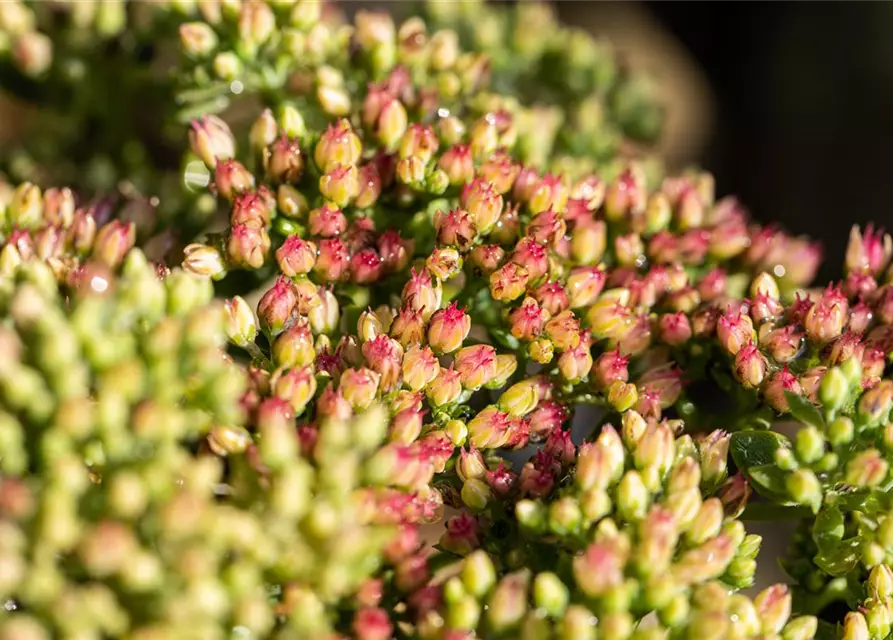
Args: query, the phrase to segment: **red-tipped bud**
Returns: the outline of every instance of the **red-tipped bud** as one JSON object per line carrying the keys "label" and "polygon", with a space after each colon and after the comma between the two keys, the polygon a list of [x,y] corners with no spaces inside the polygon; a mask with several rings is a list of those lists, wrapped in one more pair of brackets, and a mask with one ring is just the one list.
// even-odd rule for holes
{"label": "red-tipped bud", "polygon": [[242,224],[253,226],[258,226],[269,227],[271,220],[271,208],[265,198],[260,191],[255,192],[247,192],[234,197],[230,218],[232,225]]}
{"label": "red-tipped bud", "polygon": [[703,301],[707,302],[711,302],[721,297],[726,295],[727,287],[727,274],[721,269],[715,266],[697,283],[697,289]]}
{"label": "red-tipped bud", "polygon": [[597,267],[579,267],[572,270],[568,278],[566,288],[569,295],[570,308],[574,309],[589,306],[595,302],[604,288],[606,277],[605,272]]}
{"label": "red-tipped bud", "polygon": [[471,328],[471,318],[454,302],[448,307],[434,313],[431,318],[428,330],[428,342],[439,354],[450,353],[460,348]]}
{"label": "red-tipped bud", "polygon": [[427,165],[431,160],[439,145],[436,133],[433,128],[427,125],[415,124],[408,127],[399,145],[398,155],[400,159],[415,158],[421,161],[422,165]]}
{"label": "red-tipped bud", "polygon": [[276,378],[273,387],[274,394],[278,397],[287,401],[291,406],[296,416],[300,415],[313,397],[317,388],[317,382],[314,376],[312,367],[301,367],[287,370]]}
{"label": "red-tipped bud", "polygon": [[661,316],[658,322],[658,332],[661,341],[671,346],[680,346],[686,343],[692,337],[692,328],[687,316],[683,312],[672,314],[668,314]]}
{"label": "red-tipped bud", "polygon": [[271,243],[265,227],[255,224],[234,224],[231,229],[226,248],[228,263],[235,267],[247,269],[259,269],[264,265]]}
{"label": "red-tipped bud", "polygon": [[808,337],[811,341],[821,344],[829,342],[841,334],[848,319],[849,305],[839,288],[829,285],[821,297],[808,311],[804,320],[804,326]]}
{"label": "red-tipped bud", "polygon": [[612,589],[620,586],[624,579],[624,561],[619,549],[609,542],[610,541],[592,543],[585,553],[574,558],[573,563],[574,579],[582,592],[591,597],[598,597],[604,595]]}
{"label": "red-tipped bud", "polygon": [[276,336],[290,326],[296,319],[298,298],[293,282],[287,278],[280,276],[269,290],[263,295],[258,304],[257,313],[262,329],[272,336]]}
{"label": "red-tipped bud", "polygon": [[425,321],[419,313],[407,307],[403,307],[398,313],[391,325],[389,333],[391,337],[398,341],[402,346],[407,347],[412,344],[421,343],[424,341],[426,333],[426,326]]}
{"label": "red-tipped bud", "polygon": [[534,217],[529,224],[526,231],[527,235],[541,244],[545,245],[554,244],[556,240],[561,239],[565,236],[566,230],[566,222],[554,211],[550,209],[541,212]]}
{"label": "red-tipped bud", "polygon": [[565,310],[547,322],[544,329],[546,336],[560,352],[576,347],[580,342],[580,322],[571,310]]}
{"label": "red-tipped bud", "polygon": [[735,355],[740,351],[743,346],[754,341],[755,335],[752,322],[749,316],[739,313],[735,314],[726,314],[719,318],[717,329],[718,338],[722,347],[727,350],[730,354]]}
{"label": "red-tipped bud", "polygon": [[277,364],[288,367],[303,367],[313,364],[316,357],[313,342],[313,337],[309,326],[304,323],[296,323],[279,335],[273,343],[273,355]]}
{"label": "red-tipped bud", "polygon": [[351,280],[358,284],[367,284],[372,283],[380,279],[383,271],[383,264],[378,252],[374,249],[369,248],[359,251],[352,256],[350,262],[350,272]]}
{"label": "red-tipped bud", "polygon": [[472,446],[484,449],[494,449],[511,446],[518,434],[525,431],[527,425],[521,419],[513,417],[506,413],[499,411],[495,406],[489,406],[484,409],[468,423],[469,441]]}
{"label": "red-tipped bud", "polygon": [[802,374],[799,380],[803,395],[813,403],[819,403],[819,394],[821,382],[824,376],[827,372],[828,368],[823,366],[818,366],[808,370]]}
{"label": "red-tipped bud", "polygon": [[189,142],[192,150],[204,163],[209,168],[215,168],[218,161],[233,158],[235,154],[235,144],[233,136],[227,124],[216,116],[208,115],[192,122],[189,131]]}
{"label": "red-tipped bud", "polygon": [[480,547],[480,535],[478,522],[475,517],[467,513],[463,513],[449,519],[446,524],[446,530],[439,540],[440,546],[458,555],[463,556]]}
{"label": "red-tipped bud", "polygon": [[855,224],[851,230],[845,258],[847,271],[865,273],[869,275],[878,275],[886,266],[893,255],[893,239],[880,228],[875,232],[873,226],[869,224],[863,234]]}
{"label": "red-tipped bud", "polygon": [[226,199],[231,200],[235,196],[249,191],[254,188],[255,183],[254,176],[240,162],[230,159],[219,161],[215,168],[215,172],[214,185],[218,193]]}
{"label": "red-tipped bud", "polygon": [[118,221],[111,221],[103,226],[98,232],[93,246],[92,257],[96,260],[112,268],[119,266],[136,241],[136,227],[131,223],[125,223]]}
{"label": "red-tipped bud", "polygon": [[657,395],[661,409],[665,409],[676,403],[683,388],[682,371],[674,366],[663,366],[646,372],[640,379],[638,385],[640,397],[647,392]]}
{"label": "red-tipped bud", "polygon": [[569,297],[565,288],[562,284],[556,281],[552,281],[542,285],[535,290],[533,295],[544,311],[546,311],[550,316],[554,316],[569,308],[570,304]]}
{"label": "red-tipped bud", "polygon": [[799,382],[795,376],[788,371],[787,366],[784,369],[773,374],[766,382],[763,386],[763,394],[768,404],[773,408],[780,413],[787,413],[790,409],[785,395],[785,391],[797,395],[802,394],[802,389]]}
{"label": "red-tipped bud", "polygon": [[405,351],[402,364],[403,382],[413,391],[420,391],[430,384],[440,373],[440,366],[434,354],[429,347],[421,347],[417,344],[411,346]]}
{"label": "red-tipped bud", "polygon": [[489,182],[478,177],[463,188],[460,198],[460,204],[469,214],[479,232],[486,235],[494,226],[502,213],[504,205],[502,196],[497,192]]}
{"label": "red-tipped bud", "polygon": [[510,154],[501,150],[492,154],[481,166],[479,170],[480,175],[492,184],[497,193],[504,194],[511,190],[520,169],[519,165],[515,164]]}
{"label": "red-tipped bud", "polygon": [[524,293],[530,277],[527,269],[517,264],[510,262],[492,273],[489,279],[490,292],[492,297],[496,300],[507,302],[517,299]]}
{"label": "red-tipped bud", "polygon": [[754,388],[759,387],[765,377],[767,372],[768,364],[765,358],[753,343],[751,343],[741,348],[735,357],[735,362],[734,373],[737,380],[746,388]]}
{"label": "red-tipped bud", "polygon": [[427,322],[440,306],[442,295],[442,288],[439,281],[431,276],[426,270],[418,271],[413,269],[410,277],[402,291],[402,299],[406,307],[416,312]]}
{"label": "red-tipped bud", "polygon": [[468,257],[470,262],[484,275],[488,275],[497,269],[502,262],[505,256],[505,252],[499,245],[481,245],[474,248],[470,253]]}
{"label": "red-tipped bud", "polygon": [[394,389],[398,383],[402,373],[403,349],[400,343],[384,335],[379,335],[363,344],[362,351],[363,355],[367,362],[367,366],[381,375],[381,389],[386,393]]}
{"label": "red-tipped bud", "polygon": [[319,180],[319,189],[322,196],[339,207],[344,207],[351,203],[359,193],[360,186],[358,168],[354,165],[338,165],[329,169]]}
{"label": "red-tipped bud", "polygon": [[362,151],[362,146],[360,140],[347,120],[343,119],[328,127],[321,137],[314,150],[314,158],[317,165],[321,170],[326,171],[337,166],[354,165],[359,161]]}
{"label": "red-tipped bud", "polygon": [[413,245],[412,241],[401,238],[400,233],[394,230],[389,230],[380,235],[377,242],[378,252],[380,256],[385,270],[390,273],[395,273],[404,270],[408,264],[411,256]]}
{"label": "red-tipped bud", "polygon": [[328,282],[341,280],[345,277],[348,271],[349,263],[349,256],[348,251],[343,242],[338,238],[323,239],[319,243],[319,250],[316,262],[313,268],[314,273],[318,274],[322,280]]}
{"label": "red-tipped bud", "polygon": [[510,330],[512,335],[519,340],[530,341],[538,337],[543,330],[546,322],[548,318],[548,314],[540,308],[536,301],[532,298],[525,298],[521,306],[514,309],[509,313]]}
{"label": "red-tipped bud", "polygon": [[326,204],[321,207],[311,210],[309,214],[308,221],[311,234],[315,236],[330,237],[339,236],[347,230],[348,223],[346,217],[339,208],[329,204]]}
{"label": "red-tipped bud", "polygon": [[847,326],[848,330],[861,335],[867,330],[873,319],[873,312],[865,303],[860,301],[851,308],[849,321]]}
{"label": "red-tipped bud", "polygon": [[451,247],[436,247],[425,261],[425,266],[428,271],[437,278],[442,281],[447,281],[458,275],[462,267],[462,258],[458,251]]}
{"label": "red-tipped bud", "polygon": [[786,363],[791,361],[799,354],[802,347],[804,334],[796,331],[796,325],[789,325],[782,328],[773,330],[761,337],[760,344],[774,360],[779,363]]}
{"label": "red-tipped bud", "polygon": [[453,146],[445,151],[438,161],[438,165],[446,174],[449,179],[451,185],[455,186],[464,184],[470,181],[474,175],[474,167],[473,160],[470,149],[467,145],[461,144]]}
{"label": "red-tipped bud", "polygon": [[491,231],[488,237],[490,241],[506,245],[514,243],[519,236],[521,224],[517,205],[515,206],[506,206],[501,217],[496,225]]}
{"label": "red-tipped bud", "polygon": [[616,381],[626,382],[629,377],[628,369],[629,357],[622,355],[619,349],[613,351],[609,351],[601,355],[594,363],[591,372],[591,379],[596,388],[603,391],[607,389]]}
{"label": "red-tipped bud", "polygon": [[308,273],[312,270],[317,258],[317,247],[313,242],[304,240],[295,235],[288,237],[280,248],[276,252],[275,256],[281,272],[289,278]]}
{"label": "red-tipped bud", "polygon": [[425,389],[426,396],[431,404],[436,407],[444,406],[457,401],[462,392],[461,374],[452,367],[448,369],[441,368],[439,374],[434,380],[429,383]]}
{"label": "red-tipped bud", "polygon": [[483,386],[495,378],[498,373],[496,351],[492,346],[481,344],[463,348],[456,354],[454,364],[462,385],[466,389],[475,390]]}
{"label": "red-tipped bud", "polygon": [[527,416],[531,438],[537,440],[541,440],[546,438],[555,430],[560,428],[565,421],[569,418],[569,414],[566,408],[562,405],[553,401],[541,401],[537,407]]}
{"label": "red-tipped bud", "polygon": [[607,228],[604,221],[599,220],[577,225],[574,229],[571,236],[571,254],[575,262],[584,265],[594,265],[603,257],[607,244]]}
{"label": "red-tipped bud", "polygon": [[477,234],[477,229],[471,216],[466,212],[460,209],[454,209],[446,213],[439,209],[435,214],[433,222],[437,235],[438,242],[442,244],[455,247],[463,252],[469,249],[472,242]]}
{"label": "red-tipped bud", "polygon": [[380,374],[366,368],[346,369],[341,375],[339,383],[339,390],[345,400],[350,403],[354,410],[362,410],[370,406],[374,400],[378,391],[380,379]]}
{"label": "red-tipped bud", "polygon": [[548,253],[544,245],[542,245],[531,238],[527,237],[521,239],[516,246],[510,258],[512,262],[525,268],[531,281],[536,281],[547,273],[549,265]]}
{"label": "red-tipped bud", "polygon": [[297,140],[282,135],[274,142],[265,159],[266,169],[273,182],[279,182],[295,184],[300,180],[304,169],[304,158]]}
{"label": "red-tipped bud", "polygon": [[358,209],[365,209],[374,205],[378,200],[382,191],[382,181],[378,167],[371,163],[360,167],[358,177],[359,189],[354,204]]}
{"label": "red-tipped bud", "polygon": [[572,383],[576,383],[588,374],[593,364],[593,360],[590,351],[590,340],[587,332],[582,332],[580,342],[577,346],[567,350],[562,353],[558,362],[558,367],[561,374],[564,379]]}

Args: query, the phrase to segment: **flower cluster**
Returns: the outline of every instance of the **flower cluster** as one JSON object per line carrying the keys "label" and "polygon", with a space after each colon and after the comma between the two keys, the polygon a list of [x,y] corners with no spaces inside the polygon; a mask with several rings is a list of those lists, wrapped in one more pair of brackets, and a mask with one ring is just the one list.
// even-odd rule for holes
{"label": "flower cluster", "polygon": [[[0,637],[265,638],[576,638],[809,639],[826,632],[854,640],[889,636],[893,587],[892,381],[886,369],[893,346],[892,239],[873,227],[852,231],[843,282],[810,290],[821,252],[809,239],[755,223],[737,199],[716,197],[709,173],[667,174],[634,146],[653,138],[661,122],[647,80],[620,67],[608,45],[558,25],[545,7],[526,1],[509,10],[478,3],[434,3],[402,21],[364,8],[349,22],[331,6],[306,0],[244,1],[4,4],[0,16],[18,71],[57,90],[77,63],[101,75],[95,44],[74,37],[72,24],[106,33],[125,63],[143,41],[180,48],[172,78],[152,87],[165,97],[164,132],[186,120],[180,169],[149,161],[149,171],[97,198],[90,178],[69,189],[22,184],[0,188],[0,594],[6,603]],[[785,565],[793,584],[768,587],[752,599],[736,591],[754,585],[760,538],[746,533],[744,520],[761,515],[797,519],[801,525]],[[771,429],[781,416],[801,424],[792,438]],[[840,601],[849,612],[835,620],[829,610]]]}

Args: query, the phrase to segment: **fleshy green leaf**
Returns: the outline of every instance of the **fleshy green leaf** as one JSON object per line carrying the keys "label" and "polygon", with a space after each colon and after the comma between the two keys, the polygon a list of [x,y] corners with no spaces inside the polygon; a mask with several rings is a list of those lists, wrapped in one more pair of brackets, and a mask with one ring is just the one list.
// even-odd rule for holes
{"label": "fleshy green leaf", "polygon": [[753,467],[764,465],[770,465],[775,463],[775,452],[782,447],[787,448],[791,446],[789,439],[782,435],[771,431],[742,431],[731,434],[730,452],[734,461],[738,468],[745,471]]}
{"label": "fleshy green leaf", "polygon": [[854,569],[857,565],[859,561],[858,549],[859,549],[861,542],[857,536],[843,541],[831,549],[816,555],[814,559],[817,566],[828,574],[836,577],[845,575]]}
{"label": "fleshy green leaf", "polygon": [[785,396],[789,406],[791,415],[800,422],[804,424],[819,427],[825,426],[825,421],[819,409],[803,396],[795,394],[785,390]]}
{"label": "fleshy green leaf", "polygon": [[755,466],[744,470],[745,476],[752,487],[763,497],[782,505],[795,505],[788,493],[786,485],[787,473],[779,468],[774,464],[764,464],[766,465]]}

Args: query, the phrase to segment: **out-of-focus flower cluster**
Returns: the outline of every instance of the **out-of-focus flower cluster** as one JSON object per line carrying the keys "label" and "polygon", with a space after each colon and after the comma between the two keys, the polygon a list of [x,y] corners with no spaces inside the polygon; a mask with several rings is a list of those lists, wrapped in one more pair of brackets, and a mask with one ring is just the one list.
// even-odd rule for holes
{"label": "out-of-focus flower cluster", "polygon": [[[143,162],[185,187],[172,197],[153,177],[116,184],[115,198],[86,191],[21,184],[0,191],[0,559],[0,638],[393,638],[810,638],[831,629],[829,605],[844,602],[839,633],[848,640],[889,636],[893,583],[892,424],[893,291],[888,272],[893,242],[883,231],[854,229],[848,244],[845,281],[810,290],[821,252],[813,241],[754,223],[734,197],[716,198],[712,176],[697,170],[672,175],[634,149],[657,131],[661,117],[644,79],[622,68],[607,45],[556,24],[544,6],[434,2],[403,21],[363,8],[350,21],[319,2],[6,3],[0,10],[12,65],[39,85],[70,91],[80,76],[61,76],[99,51],[73,27],[108,33],[109,56],[128,69],[143,44],[174,40],[182,57],[159,87],[168,129],[188,120],[181,169]],[[770,587],[752,599],[735,592],[753,585],[760,539],[744,530],[748,516],[798,519],[801,527],[785,566],[795,585]],[[50,16],[64,25],[39,69],[29,61]],[[262,102],[247,118],[224,110],[242,97]],[[802,424],[792,439],[770,429],[782,415]],[[436,545],[424,533],[442,522]]]}

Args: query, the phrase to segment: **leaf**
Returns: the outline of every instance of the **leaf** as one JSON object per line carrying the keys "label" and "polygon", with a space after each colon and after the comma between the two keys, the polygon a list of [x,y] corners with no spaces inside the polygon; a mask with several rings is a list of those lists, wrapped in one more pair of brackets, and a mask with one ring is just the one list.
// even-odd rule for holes
{"label": "leaf", "polygon": [[839,508],[835,507],[825,507],[818,514],[813,525],[812,532],[813,538],[821,553],[826,553],[832,551],[839,546],[845,532],[845,524],[843,515]]}
{"label": "leaf", "polygon": [[774,464],[765,464],[744,470],[745,475],[753,488],[763,497],[782,505],[791,505],[796,504],[790,499],[786,486],[787,473],[779,468]]}
{"label": "leaf", "polygon": [[819,620],[816,635],[814,636],[814,640],[838,640],[840,636],[840,632],[838,625],[824,620]]}
{"label": "leaf", "polygon": [[819,409],[803,396],[786,391],[785,396],[788,403],[791,415],[800,422],[804,424],[819,427],[823,427],[825,423],[824,419]]}
{"label": "leaf", "polygon": [[775,452],[780,448],[790,448],[790,441],[783,435],[770,431],[746,431],[736,432],[731,435],[730,446],[730,452],[734,461],[738,468],[745,471],[755,466],[775,464]]}
{"label": "leaf", "polygon": [[830,575],[835,577],[846,575],[856,567],[859,561],[859,556],[857,552],[861,544],[859,537],[853,537],[838,544],[834,548],[824,552],[821,552],[814,557],[815,562],[818,567]]}

